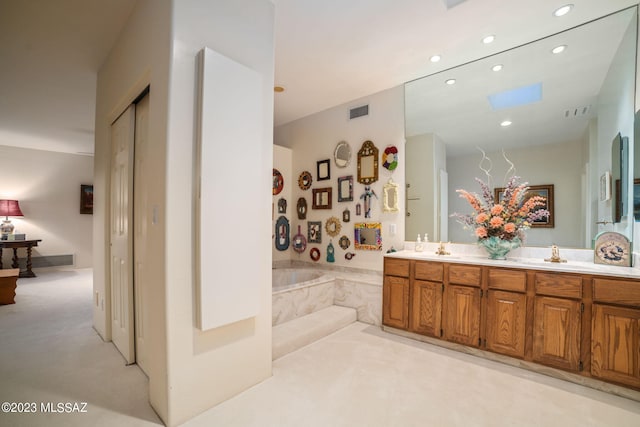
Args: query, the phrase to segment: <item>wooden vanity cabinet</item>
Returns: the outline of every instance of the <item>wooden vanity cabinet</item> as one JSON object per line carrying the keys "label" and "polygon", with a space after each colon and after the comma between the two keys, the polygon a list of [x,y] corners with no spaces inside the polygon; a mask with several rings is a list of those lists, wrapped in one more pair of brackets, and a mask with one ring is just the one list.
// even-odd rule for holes
{"label": "wooden vanity cabinet", "polygon": [[388,257],[384,260],[383,325],[442,340],[509,356],[640,390],[640,280],[587,274],[528,269],[484,266],[434,261],[412,260]]}
{"label": "wooden vanity cabinet", "polygon": [[409,260],[385,258],[384,269],[383,296],[383,324],[402,329],[408,329],[409,323],[409,268],[410,264]]}
{"label": "wooden vanity cabinet", "polygon": [[441,325],[442,319],[443,293],[444,288],[443,279],[443,273],[444,267],[442,263],[416,261],[414,265],[414,280],[411,281],[410,286],[409,330],[424,335],[435,337],[441,337],[442,333],[442,329]]}
{"label": "wooden vanity cabinet", "polygon": [[448,267],[447,282],[445,286],[444,316],[444,338],[449,341],[473,347],[480,347],[480,337],[481,297],[482,270],[481,266],[472,266],[456,264],[450,264]]}
{"label": "wooden vanity cabinet", "polygon": [[514,357],[525,358],[525,337],[527,300],[526,295],[526,272],[521,270],[495,269],[488,270],[488,288],[486,292],[487,300],[486,332],[485,347],[489,350]]}
{"label": "wooden vanity cabinet", "polygon": [[582,330],[581,325],[584,305],[581,301],[583,294],[582,276],[577,275],[537,272],[534,277],[535,297],[532,360],[536,362],[550,366],[572,371],[578,371],[582,369],[581,352]]}
{"label": "wooden vanity cabinet", "polygon": [[591,374],[602,379],[634,387],[640,389],[640,287],[638,283],[622,280],[594,279],[593,292],[592,339],[591,343],[592,349]]}

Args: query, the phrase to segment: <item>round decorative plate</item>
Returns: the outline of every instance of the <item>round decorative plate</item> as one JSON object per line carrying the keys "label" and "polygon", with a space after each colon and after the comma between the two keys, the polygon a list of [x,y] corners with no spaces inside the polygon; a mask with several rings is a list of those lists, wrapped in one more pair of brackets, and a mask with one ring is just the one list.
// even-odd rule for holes
{"label": "round decorative plate", "polygon": [[275,195],[279,194],[282,191],[284,183],[284,180],[282,175],[277,169],[273,168],[273,177],[272,194]]}
{"label": "round decorative plate", "polygon": [[298,183],[299,187],[303,190],[306,190],[310,188],[312,183],[312,177],[311,173],[307,171],[303,171],[300,175],[298,179]]}
{"label": "round decorative plate", "polygon": [[398,149],[394,146],[387,146],[382,156],[383,167],[391,171],[397,168],[398,162],[397,157]]}
{"label": "round decorative plate", "polygon": [[318,248],[312,248],[310,251],[310,258],[314,261],[318,261],[320,258],[320,252]]}
{"label": "round decorative plate", "polygon": [[597,236],[594,247],[594,262],[600,264],[604,264],[622,266],[631,266],[630,249],[630,244],[628,239],[622,234],[614,232],[603,232]]}
{"label": "round decorative plate", "polygon": [[339,246],[343,249],[345,250],[348,249],[351,243],[349,239],[346,235],[342,235],[339,241]]}

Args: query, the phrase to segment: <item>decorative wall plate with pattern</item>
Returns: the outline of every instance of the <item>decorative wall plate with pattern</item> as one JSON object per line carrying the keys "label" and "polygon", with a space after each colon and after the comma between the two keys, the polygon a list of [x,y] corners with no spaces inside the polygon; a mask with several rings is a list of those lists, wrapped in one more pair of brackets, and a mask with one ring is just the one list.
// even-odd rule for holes
{"label": "decorative wall plate with pattern", "polygon": [[299,176],[298,180],[298,184],[299,186],[302,190],[306,190],[310,188],[313,182],[311,173],[308,171],[303,171]]}
{"label": "decorative wall plate with pattern", "polygon": [[273,168],[273,177],[272,192],[273,196],[278,194],[282,191],[284,183],[284,180],[282,175],[277,169]]}

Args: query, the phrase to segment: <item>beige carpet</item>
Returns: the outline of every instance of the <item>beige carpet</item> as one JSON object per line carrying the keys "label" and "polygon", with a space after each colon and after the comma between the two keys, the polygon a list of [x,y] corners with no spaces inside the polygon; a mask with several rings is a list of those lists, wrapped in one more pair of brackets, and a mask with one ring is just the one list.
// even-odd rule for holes
{"label": "beige carpet", "polygon": [[[640,403],[509,366],[388,334],[370,325],[355,323],[331,335],[275,361],[273,377],[187,422],[186,427],[234,426],[279,427],[355,427],[455,426],[628,427],[640,427]],[[0,426],[145,426],[162,424],[148,403],[147,379],[137,366],[125,366],[122,358],[110,343],[104,343],[91,328],[91,270],[39,272],[39,278],[19,280],[17,305],[0,306],[0,402],[37,402],[37,414],[0,414]],[[39,404],[87,402],[86,414],[41,413]]]}
{"label": "beige carpet", "polygon": [[[92,328],[92,270],[38,271],[38,277],[18,279],[16,304],[0,306],[0,402],[16,402],[36,404],[37,412],[20,414],[0,412],[0,426],[130,426],[163,425],[149,404],[147,378],[136,365],[125,366],[124,360],[111,343],[105,343]],[[57,409],[59,403],[79,403],[78,409],[82,410],[82,402],[86,402],[86,413],[43,413],[41,405]]]}

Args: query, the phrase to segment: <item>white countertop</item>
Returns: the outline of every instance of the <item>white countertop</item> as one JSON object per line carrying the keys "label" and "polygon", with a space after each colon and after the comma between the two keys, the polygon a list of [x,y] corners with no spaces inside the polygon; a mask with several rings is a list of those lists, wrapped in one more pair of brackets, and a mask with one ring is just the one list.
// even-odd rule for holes
{"label": "white countertop", "polygon": [[[507,260],[492,260],[480,251],[471,250],[467,247],[475,245],[446,244],[446,249],[451,255],[435,255],[438,243],[428,243],[422,252],[417,252],[412,249],[406,249],[401,251],[385,254],[385,257],[469,264],[502,267],[521,268],[562,272],[600,275],[640,279],[640,269],[636,268],[597,264],[584,259],[590,254],[592,260],[593,250],[560,249],[560,255],[562,259],[567,259],[567,262],[559,263],[545,262],[544,258],[549,258],[551,254],[550,249],[542,248],[520,248],[511,252],[507,256]],[[540,252],[549,252],[544,254]]]}

